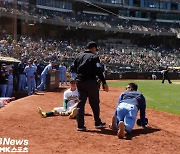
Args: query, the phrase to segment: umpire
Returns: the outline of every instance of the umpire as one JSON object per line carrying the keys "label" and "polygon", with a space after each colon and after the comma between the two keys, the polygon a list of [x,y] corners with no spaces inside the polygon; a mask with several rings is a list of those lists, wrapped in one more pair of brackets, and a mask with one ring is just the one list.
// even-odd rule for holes
{"label": "umpire", "polygon": [[97,44],[92,41],[87,44],[87,51],[84,52],[78,55],[74,62],[74,64],[77,75],[76,79],[79,96],[79,103],[77,107],[77,122],[78,126],[77,130],[80,131],[85,131],[86,129],[85,125],[84,124],[84,115],[85,105],[87,98],[89,98],[89,102],[94,115],[95,124],[95,128],[101,128],[105,127],[106,123],[101,121],[100,117],[100,109],[99,102],[100,104],[99,96],[99,92],[98,85],[96,79],[96,75],[102,81],[103,85],[103,89],[107,92],[109,91],[108,84],[107,86],[106,81],[101,70],[101,67],[99,58],[96,54],[97,48]]}

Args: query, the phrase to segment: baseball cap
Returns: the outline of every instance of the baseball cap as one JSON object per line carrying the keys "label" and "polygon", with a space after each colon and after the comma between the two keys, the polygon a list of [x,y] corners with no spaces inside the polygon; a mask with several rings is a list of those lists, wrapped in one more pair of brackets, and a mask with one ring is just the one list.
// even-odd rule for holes
{"label": "baseball cap", "polygon": [[33,63],[33,61],[34,60],[30,59],[29,58],[28,63]]}
{"label": "baseball cap", "polygon": [[97,49],[97,43],[93,41],[90,41],[87,45],[87,49],[90,49],[94,47]]}
{"label": "baseball cap", "polygon": [[74,78],[70,78],[70,83],[74,81],[76,81],[76,79]]}

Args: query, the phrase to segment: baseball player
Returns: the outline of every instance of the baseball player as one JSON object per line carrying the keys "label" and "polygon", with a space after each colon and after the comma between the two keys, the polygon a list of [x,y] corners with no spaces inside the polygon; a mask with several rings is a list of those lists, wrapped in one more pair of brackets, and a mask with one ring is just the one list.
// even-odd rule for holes
{"label": "baseball player", "polygon": [[125,131],[129,133],[131,133],[135,123],[138,110],[140,110],[140,115],[141,127],[142,125],[145,129],[146,127],[146,120],[145,116],[146,104],[145,98],[142,93],[141,93],[137,91],[138,87],[135,83],[129,83],[127,87],[126,86],[126,91],[121,94],[118,101],[116,109],[114,115],[112,119],[112,124],[110,124],[110,128],[114,131],[117,132],[117,136],[120,138],[124,138],[125,134]]}
{"label": "baseball player", "polygon": [[67,74],[66,76],[67,69],[64,63],[62,63],[59,67],[59,78],[62,86],[63,85],[65,81],[66,85],[68,85],[67,82]]}
{"label": "baseball player", "polygon": [[9,69],[9,73],[7,86],[6,93],[6,97],[12,97],[13,91],[13,69],[11,69],[13,68]]}
{"label": "baseball player", "polygon": [[55,107],[52,111],[48,112],[43,112],[41,108],[39,106],[37,109],[38,113],[43,117],[45,118],[46,117],[57,115],[68,116],[69,114],[69,118],[72,119],[76,117],[77,107],[79,101],[78,100],[78,90],[77,90],[75,78],[71,78],[70,81],[70,88],[68,89],[64,92],[64,96],[63,107]]}
{"label": "baseball player", "polygon": [[8,76],[9,76],[7,71],[6,68],[6,64],[2,64],[0,70],[0,97],[5,97],[6,93],[8,80]]}
{"label": "baseball player", "polygon": [[34,93],[35,89],[35,76],[36,68],[33,64],[33,61],[31,60],[28,61],[28,66],[25,67],[24,71],[26,75],[27,79],[28,94],[28,95],[32,95]]}
{"label": "baseball player", "polygon": [[169,75],[170,68],[166,67],[165,70],[161,71],[163,78],[162,77],[162,82],[164,85],[164,81],[167,80],[168,80],[168,83],[171,84],[173,83],[171,81]]}
{"label": "baseball player", "polygon": [[36,88],[41,91],[45,90],[46,81],[46,77],[47,73],[49,73],[53,71],[53,67],[57,64],[56,63],[55,61],[51,61],[50,64],[47,65],[44,69],[41,74],[41,84]]}
{"label": "baseball player", "polygon": [[24,70],[26,66],[26,61],[25,63],[26,60],[23,56],[22,60],[18,65],[19,80],[18,89],[20,91],[25,91],[26,85],[26,77],[24,71]]}

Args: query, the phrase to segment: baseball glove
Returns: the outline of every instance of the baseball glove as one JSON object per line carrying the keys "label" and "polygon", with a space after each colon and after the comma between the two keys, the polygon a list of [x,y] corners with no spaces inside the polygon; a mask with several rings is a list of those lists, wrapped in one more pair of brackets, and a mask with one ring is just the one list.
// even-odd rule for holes
{"label": "baseball glove", "polygon": [[[141,119],[137,119],[136,123],[138,126],[142,126]],[[146,117],[145,119],[145,125],[149,124],[148,123],[148,119]]]}

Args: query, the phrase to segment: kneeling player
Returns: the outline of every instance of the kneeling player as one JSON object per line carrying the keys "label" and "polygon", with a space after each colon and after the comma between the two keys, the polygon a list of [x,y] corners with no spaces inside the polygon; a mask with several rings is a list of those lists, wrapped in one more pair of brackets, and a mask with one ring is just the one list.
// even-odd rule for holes
{"label": "kneeling player", "polygon": [[135,83],[129,83],[127,87],[126,86],[126,91],[121,94],[118,101],[116,109],[114,115],[112,119],[112,123],[110,126],[110,127],[113,131],[117,132],[117,136],[120,138],[124,138],[125,134],[125,130],[127,133],[131,133],[135,123],[138,110],[140,110],[140,120],[139,125],[144,126],[142,127],[146,128],[147,122],[147,118],[145,118],[146,103],[145,98],[142,93],[141,93],[137,91],[138,87]]}

